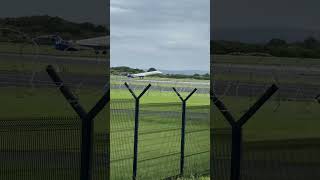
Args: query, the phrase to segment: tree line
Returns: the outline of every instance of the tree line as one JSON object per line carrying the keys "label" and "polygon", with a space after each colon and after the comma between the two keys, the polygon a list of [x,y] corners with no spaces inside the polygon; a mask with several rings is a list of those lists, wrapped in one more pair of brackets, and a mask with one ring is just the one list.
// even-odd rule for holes
{"label": "tree line", "polygon": [[[77,23],[65,20],[59,17],[54,17],[46,15],[41,16],[31,16],[11,18],[0,18],[0,27],[11,28],[22,32],[30,36],[30,37],[34,37],[42,35],[51,35],[57,33],[65,39],[72,40],[82,39],[94,37],[101,36],[109,35],[110,33],[109,29],[104,25],[96,25],[92,23],[87,22],[81,23]],[[15,36],[17,35],[9,31],[0,31],[0,40],[5,41],[6,39],[10,39],[10,36]]]}
{"label": "tree line", "polygon": [[[154,68],[150,68],[146,71],[141,69],[136,68],[132,68],[125,66],[120,66],[118,67],[111,67],[110,72],[113,75],[120,75],[125,76],[129,74],[134,74],[146,72],[155,71],[157,70]],[[152,76],[165,78],[184,79],[191,79],[206,80],[210,80],[210,76],[207,72],[206,74],[195,74],[191,75],[179,74],[162,74],[154,75]]]}
{"label": "tree line", "polygon": [[294,42],[287,42],[282,39],[277,39],[275,38],[266,43],[247,43],[231,41],[225,41],[221,40],[219,41],[211,41],[211,49],[210,47],[211,54],[221,54],[244,55],[268,56],[283,57],[288,57],[311,58],[320,58],[320,41],[313,37],[308,37],[302,41]]}

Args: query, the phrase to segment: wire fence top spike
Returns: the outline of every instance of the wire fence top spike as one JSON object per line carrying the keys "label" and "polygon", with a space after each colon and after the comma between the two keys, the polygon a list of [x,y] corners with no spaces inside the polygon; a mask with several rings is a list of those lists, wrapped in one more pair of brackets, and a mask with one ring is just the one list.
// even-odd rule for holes
{"label": "wire fence top spike", "polygon": [[318,103],[320,104],[320,94],[318,94],[315,98]]}
{"label": "wire fence top spike", "polygon": [[173,88],[172,86],[172,88],[179,98],[180,100],[184,102],[188,100],[197,90],[197,88],[193,89],[193,91],[184,99],[181,95],[174,86]]}
{"label": "wire fence top spike", "polygon": [[47,72],[51,78],[58,87],[66,99],[70,104],[72,107],[80,117],[82,120],[86,119],[87,115],[87,113],[84,109],[79,103],[77,99],[74,95],[66,85],[64,85],[62,80],[57,73],[52,65],[48,65],[46,71],[47,69]]}
{"label": "wire fence top spike", "polygon": [[81,170],[80,174],[81,180],[86,180],[91,179],[92,167],[92,160],[93,162],[92,155],[93,149],[92,145],[93,129],[93,125],[92,121],[97,115],[106,105],[110,100],[110,90],[109,88],[102,97],[91,110],[90,110],[88,114],[78,101],[74,95],[66,85],[64,85],[62,80],[57,73],[52,65],[48,65],[46,70],[49,75],[54,82],[59,88],[61,92],[76,112],[82,120],[81,151]]}
{"label": "wire fence top spike", "polygon": [[88,119],[94,119],[94,117],[96,117],[98,113],[102,111],[102,110],[110,100],[110,88],[96,104],[88,113],[88,115],[87,113]]}
{"label": "wire fence top spike", "polygon": [[57,74],[54,67],[52,65],[48,65],[46,69],[47,72],[57,86],[61,87],[63,85],[63,81],[62,80]]}
{"label": "wire fence top spike", "polygon": [[266,92],[257,100],[255,104],[251,106],[249,110],[240,118],[238,122],[240,125],[241,126],[243,125],[257,112],[265,103],[279,88],[274,84],[272,86],[268,88]]}
{"label": "wire fence top spike", "polygon": [[213,93],[212,98],[212,100],[214,104],[215,104],[222,114],[226,119],[233,128],[237,123],[235,119],[231,113],[229,112],[227,108],[222,101],[220,101]]}
{"label": "wire fence top spike", "polygon": [[242,126],[259,110],[262,106],[278,89],[278,88],[274,83],[272,86],[268,88],[266,92],[257,100],[255,104],[251,106],[249,110],[237,121],[236,121],[234,117],[229,111],[222,101],[221,101],[216,97],[214,93],[212,93],[211,98],[211,99],[232,127],[239,126],[241,127]]}
{"label": "wire fence top spike", "polygon": [[151,84],[148,84],[143,90],[140,94],[141,95],[137,96],[136,95],[127,82],[124,83],[124,84],[132,95],[136,100],[141,98],[149,89],[151,86]]}
{"label": "wire fence top spike", "polygon": [[186,102],[197,90],[197,88],[195,88],[185,99]]}

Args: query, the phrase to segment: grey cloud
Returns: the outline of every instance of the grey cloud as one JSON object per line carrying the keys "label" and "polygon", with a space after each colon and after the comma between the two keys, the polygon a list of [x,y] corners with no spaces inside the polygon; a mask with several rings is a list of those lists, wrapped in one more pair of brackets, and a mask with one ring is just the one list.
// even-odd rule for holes
{"label": "grey cloud", "polygon": [[109,24],[109,4],[107,0],[2,0],[0,8],[0,17],[17,17],[21,16],[42,15],[47,14],[51,16],[59,16],[72,21],[81,22],[90,22],[98,24]]}
{"label": "grey cloud", "polygon": [[209,70],[209,38],[210,28],[209,24],[210,12],[209,0],[200,0],[196,1],[186,0],[164,0],[160,1],[140,0],[133,1],[127,0],[111,0],[111,9],[125,9],[125,11],[111,11],[111,65],[126,65],[135,67],[146,68],[153,66],[163,69],[192,69]]}
{"label": "grey cloud", "polygon": [[277,26],[288,27],[298,27],[311,28],[320,27],[320,25],[316,20],[320,18],[319,8],[320,1],[316,0],[240,0],[214,0],[211,4],[212,21],[211,24],[216,27],[227,26],[249,26],[272,27]]}

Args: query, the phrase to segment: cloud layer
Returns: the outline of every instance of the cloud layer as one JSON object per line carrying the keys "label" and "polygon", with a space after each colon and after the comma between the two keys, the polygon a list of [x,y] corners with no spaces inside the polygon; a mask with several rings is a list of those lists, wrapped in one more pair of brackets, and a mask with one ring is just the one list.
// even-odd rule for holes
{"label": "cloud layer", "polygon": [[108,1],[104,0],[92,0],[88,1],[70,0],[25,0],[27,1],[19,0],[2,0],[0,8],[0,17],[17,17],[21,16],[42,15],[59,16],[66,19],[77,22],[90,22],[109,26],[109,5]]}
{"label": "cloud layer", "polygon": [[210,0],[174,0],[176,1],[168,0],[157,1],[143,0],[111,0],[111,8],[110,6],[111,16],[110,24],[111,32],[111,66],[119,66],[123,65],[132,67],[143,68],[155,67],[159,69],[180,70],[209,70],[209,51],[210,29]]}

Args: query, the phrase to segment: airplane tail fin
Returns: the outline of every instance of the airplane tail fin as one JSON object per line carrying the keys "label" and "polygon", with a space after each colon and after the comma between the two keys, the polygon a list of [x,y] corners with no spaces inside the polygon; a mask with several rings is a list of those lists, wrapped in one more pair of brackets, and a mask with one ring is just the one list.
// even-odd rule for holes
{"label": "airplane tail fin", "polygon": [[58,33],[57,33],[52,36],[54,41],[55,41],[56,46],[57,45],[62,43],[63,39],[60,37]]}
{"label": "airplane tail fin", "polygon": [[130,78],[134,78],[134,76],[132,74],[128,73],[127,72],[127,77]]}
{"label": "airplane tail fin", "polygon": [[57,33],[52,36],[52,37],[55,42],[54,45],[55,45],[55,49],[60,50],[66,51],[65,50],[71,51],[75,51],[78,49],[73,48],[71,44],[67,41],[63,40],[62,37],[60,37],[58,33]]}

